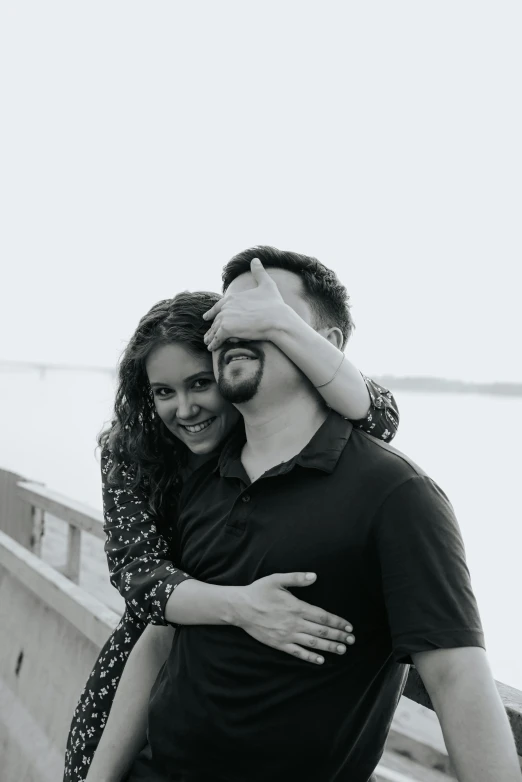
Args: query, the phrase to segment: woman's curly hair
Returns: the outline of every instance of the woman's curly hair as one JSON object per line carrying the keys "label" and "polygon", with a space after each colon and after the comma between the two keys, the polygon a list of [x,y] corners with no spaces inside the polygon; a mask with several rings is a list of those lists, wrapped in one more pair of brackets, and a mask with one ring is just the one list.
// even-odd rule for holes
{"label": "woman's curly hair", "polygon": [[112,457],[107,479],[111,485],[121,485],[122,479],[127,489],[132,490],[140,486],[146,489],[151,509],[158,515],[165,515],[171,509],[180,489],[180,471],[186,463],[188,451],[185,445],[168,430],[157,414],[145,367],[146,359],[155,347],[181,342],[188,350],[197,355],[209,355],[203,338],[210,325],[201,317],[221,298],[218,294],[207,292],[183,292],[173,298],[160,301],[141,319],[119,362],[117,387],[112,422],[97,438],[104,455]]}

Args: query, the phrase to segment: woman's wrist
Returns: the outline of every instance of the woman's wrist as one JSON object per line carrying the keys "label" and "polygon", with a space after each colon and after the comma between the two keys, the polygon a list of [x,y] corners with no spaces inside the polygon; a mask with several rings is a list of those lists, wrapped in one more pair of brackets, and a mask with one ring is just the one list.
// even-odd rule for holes
{"label": "woman's wrist", "polygon": [[274,320],[269,339],[303,371],[310,381],[316,387],[330,380],[339,368],[342,357],[342,352],[286,304],[278,312]]}
{"label": "woman's wrist", "polygon": [[234,625],[241,621],[241,609],[243,587],[210,584],[191,578],[179,584],[171,594],[166,604],[165,615],[167,622],[183,625],[220,625],[227,624]]}
{"label": "woman's wrist", "polygon": [[245,587],[237,586],[231,586],[229,587],[222,587],[223,592],[222,595],[224,601],[223,605],[222,618],[223,623],[232,626],[243,627],[247,616],[248,604],[247,592]]}
{"label": "woman's wrist", "polygon": [[272,342],[279,347],[289,336],[293,336],[304,324],[301,317],[288,305],[282,302],[276,306],[271,314],[270,325],[267,331],[266,339]]}

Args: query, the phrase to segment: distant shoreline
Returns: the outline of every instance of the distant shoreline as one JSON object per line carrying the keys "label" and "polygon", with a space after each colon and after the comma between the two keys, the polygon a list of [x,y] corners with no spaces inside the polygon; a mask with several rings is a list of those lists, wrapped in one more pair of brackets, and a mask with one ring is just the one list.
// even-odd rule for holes
{"label": "distant shoreline", "polygon": [[456,393],[476,394],[517,397],[522,396],[522,383],[504,382],[482,383],[425,376],[408,376],[398,377],[391,375],[384,375],[373,378],[376,382],[391,390],[403,390],[419,392]]}
{"label": "distant shoreline", "polygon": [[[385,374],[372,378],[378,383],[392,390],[403,390],[415,392],[456,393],[518,397],[522,396],[522,383],[508,382],[494,382],[490,383],[465,381],[428,376],[397,376]],[[71,371],[107,374],[114,377],[117,372],[116,368],[99,366],[73,365],[0,360],[0,372],[37,371],[43,376],[50,371]]]}

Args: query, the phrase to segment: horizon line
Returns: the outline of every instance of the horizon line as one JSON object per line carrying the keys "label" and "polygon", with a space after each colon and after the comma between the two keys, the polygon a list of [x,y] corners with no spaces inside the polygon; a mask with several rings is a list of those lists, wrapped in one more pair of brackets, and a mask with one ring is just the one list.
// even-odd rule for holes
{"label": "horizon line", "polygon": [[[392,392],[394,388],[415,391],[464,392],[501,395],[506,396],[522,396],[522,381],[481,381],[465,380],[428,375],[395,375],[388,373],[383,373],[372,378],[376,383],[389,387]],[[0,371],[32,370],[44,373],[48,371],[75,371],[108,374],[115,376],[118,370],[116,366],[112,367],[96,365],[56,364],[48,362],[20,361],[4,359],[0,359]]]}

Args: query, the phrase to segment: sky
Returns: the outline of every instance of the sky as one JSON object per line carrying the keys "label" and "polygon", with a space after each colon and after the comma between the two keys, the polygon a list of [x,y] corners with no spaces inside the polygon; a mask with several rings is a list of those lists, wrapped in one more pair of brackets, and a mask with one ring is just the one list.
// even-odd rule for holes
{"label": "sky", "polygon": [[0,359],[113,366],[142,315],[157,301],[183,290],[220,290],[220,268],[235,252],[261,243],[314,255],[336,271],[349,290],[357,329],[346,353],[367,374],[430,375],[481,381],[521,381],[520,338],[522,139],[522,5],[516,1],[360,2],[221,1],[89,2],[4,0],[0,7],[0,202],[1,214]]}

